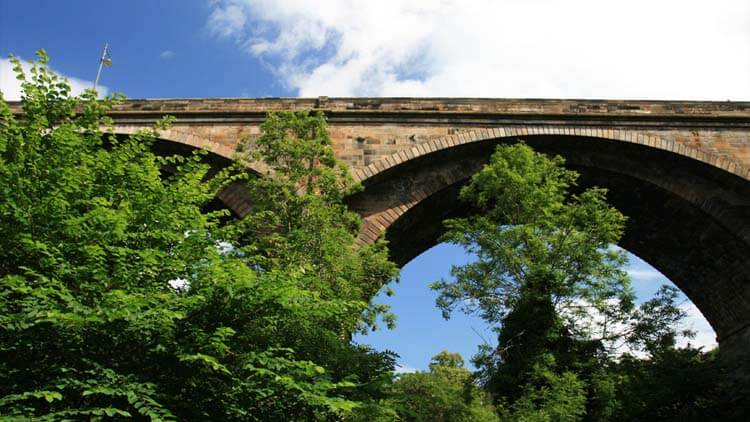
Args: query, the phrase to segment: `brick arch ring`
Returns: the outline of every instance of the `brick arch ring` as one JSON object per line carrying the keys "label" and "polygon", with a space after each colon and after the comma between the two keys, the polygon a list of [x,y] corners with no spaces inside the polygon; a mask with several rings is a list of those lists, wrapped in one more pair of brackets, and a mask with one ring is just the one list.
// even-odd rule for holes
{"label": "brick arch ring", "polygon": [[[231,161],[235,160],[235,149],[231,147],[212,141],[208,139],[196,136],[172,127],[164,130],[157,130],[157,139],[160,140],[185,145],[204,150],[221,158]],[[242,183],[234,182],[217,194],[217,198],[223,203],[234,213],[241,218],[245,216],[250,211],[251,205],[248,194]],[[115,126],[114,134],[119,135],[131,135],[143,128],[132,126]],[[258,162],[252,162],[247,165],[247,169],[258,174],[266,174],[269,170],[265,164]]]}
{"label": "brick arch ring", "polygon": [[[210,140],[187,133],[175,128],[170,128],[163,130],[157,130],[158,135],[158,139],[162,140],[190,146],[196,148],[205,150],[211,153],[228,160],[232,160],[235,150],[229,147]],[[143,129],[142,127],[130,126],[116,126],[114,132],[117,135],[131,135]]]}
{"label": "brick arch ring", "polygon": [[[750,181],[750,168],[746,168],[739,163],[714,154],[698,150],[674,141],[632,130],[607,129],[550,125],[528,125],[524,126],[506,126],[467,131],[441,137],[422,143],[407,150],[403,150],[379,160],[353,172],[354,179],[363,183],[377,175],[410,160],[436,152],[461,145],[501,138],[514,138],[526,136],[551,135],[599,138],[637,144],[673,153],[708,164],[746,180]],[[377,221],[366,222],[359,239],[359,243],[371,243],[388,227],[417,203],[429,195],[422,191],[414,193],[378,217]]]}

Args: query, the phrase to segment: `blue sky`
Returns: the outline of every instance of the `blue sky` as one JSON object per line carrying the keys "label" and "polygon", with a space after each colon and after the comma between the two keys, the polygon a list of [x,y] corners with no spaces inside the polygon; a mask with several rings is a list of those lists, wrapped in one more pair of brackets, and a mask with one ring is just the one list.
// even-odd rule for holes
{"label": "blue sky", "polygon": [[238,51],[236,45],[215,38],[207,26],[207,19],[211,11],[208,2],[172,0],[119,2],[80,0],[74,2],[33,1],[0,1],[0,52],[3,58],[12,53],[23,58],[31,58],[37,49],[44,47],[51,57],[53,68],[65,75],[92,81],[96,74],[100,54],[105,42],[110,43],[113,67],[105,70],[100,83],[132,98],[273,96],[294,95],[292,91],[282,89],[273,73],[259,60]]}
{"label": "blue sky", "polygon": [[[100,84],[108,91],[124,92],[129,98],[308,96],[428,96],[750,100],[750,3],[746,0],[567,0],[445,0],[440,2],[416,0],[204,0],[55,1],[29,0],[0,0],[0,89],[8,99],[18,96],[18,87],[6,58],[9,53],[28,60],[39,47],[48,50],[54,70],[68,77],[78,92],[92,84],[104,42],[110,43],[113,68],[105,69]],[[404,368],[426,369],[429,357],[443,349],[460,351],[468,360],[484,336],[489,342],[495,339],[480,320],[460,315],[443,322],[427,284],[447,275],[450,266],[468,259],[458,248],[443,245],[426,252],[405,267],[394,298],[381,298],[399,315],[399,329],[357,339],[399,352]],[[648,297],[665,278],[634,256],[629,269],[640,297]],[[700,331],[697,344],[710,344],[714,336],[695,308],[687,305],[694,328]]]}
{"label": "blue sky", "polygon": [[[479,344],[486,343],[497,345],[496,336],[490,326],[477,316],[454,312],[449,320],[443,319],[441,312],[435,306],[436,292],[430,290],[427,285],[442,278],[447,278],[452,265],[460,265],[470,262],[470,258],[458,245],[440,244],[427,251],[410,262],[402,269],[400,282],[392,285],[396,295],[389,297],[382,293],[376,300],[390,305],[399,319],[395,330],[379,330],[364,336],[356,336],[355,341],[373,345],[381,350],[389,349],[399,353],[401,370],[426,370],[431,356],[444,349],[461,353],[467,363],[476,352]],[[661,285],[673,285],[666,277],[636,256],[630,254],[626,271],[630,274],[633,287],[640,302],[651,297]],[[715,345],[715,334],[696,307],[683,296],[681,305],[688,315],[684,326],[697,332],[695,339],[680,339],[680,344],[690,343],[711,348]]]}

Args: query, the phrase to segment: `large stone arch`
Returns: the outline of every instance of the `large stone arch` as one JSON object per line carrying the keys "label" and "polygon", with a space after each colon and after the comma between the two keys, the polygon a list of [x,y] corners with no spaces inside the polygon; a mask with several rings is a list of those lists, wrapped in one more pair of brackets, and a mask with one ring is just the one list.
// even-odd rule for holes
{"label": "large stone arch", "polygon": [[541,135],[573,136],[606,139],[639,144],[685,156],[719,168],[750,181],[750,168],[746,168],[738,162],[727,159],[717,154],[698,149],[657,136],[647,134],[637,130],[625,129],[606,129],[593,127],[546,125],[524,125],[522,126],[505,126],[468,131],[442,137],[417,145],[409,149],[401,151],[362,168],[354,172],[355,180],[364,181],[398,164],[430,153],[464,144],[484,141],[492,139],[533,136]]}
{"label": "large stone arch", "polygon": [[[378,179],[381,174],[398,165],[440,151],[451,149],[461,145],[484,142],[488,140],[508,138],[525,138],[537,136],[552,136],[583,137],[595,139],[605,139],[635,144],[669,152],[705,163],[712,167],[716,167],[746,180],[750,181],[750,168],[746,168],[740,163],[706,151],[697,149],[656,136],[645,134],[640,131],[625,129],[608,129],[570,126],[536,125],[488,128],[441,137],[401,151],[355,171],[353,175],[355,179],[366,184]],[[391,209],[390,213],[384,215],[376,221],[371,221],[373,227],[364,234],[363,240],[372,241],[401,214],[423,199],[422,192],[414,191],[408,197],[402,196],[402,202]]]}
{"label": "large stone arch", "polygon": [[441,138],[379,161],[355,173],[364,186],[364,191],[352,198],[350,205],[366,219],[360,241],[368,242],[384,233],[389,240],[396,260],[403,264],[435,243],[442,230],[442,219],[472,212],[456,199],[460,186],[485,163],[497,143],[522,139],[538,150],[564,156],[569,165],[581,172],[581,186],[599,185],[610,189],[610,200],[630,218],[630,225],[621,245],[660,270],[685,292],[704,314],[716,331],[722,346],[746,362],[750,343],[750,172],[737,163],[666,140],[629,130],[598,130],[574,127],[537,126],[533,127],[499,128]]}

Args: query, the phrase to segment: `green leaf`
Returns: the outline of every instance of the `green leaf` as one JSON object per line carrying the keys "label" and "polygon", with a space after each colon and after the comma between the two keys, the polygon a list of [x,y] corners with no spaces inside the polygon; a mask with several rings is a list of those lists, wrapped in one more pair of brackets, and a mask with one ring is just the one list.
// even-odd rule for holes
{"label": "green leaf", "polygon": [[44,391],[40,393],[42,393],[45,400],[50,403],[56,400],[62,400],[63,396],[59,392],[51,391]]}

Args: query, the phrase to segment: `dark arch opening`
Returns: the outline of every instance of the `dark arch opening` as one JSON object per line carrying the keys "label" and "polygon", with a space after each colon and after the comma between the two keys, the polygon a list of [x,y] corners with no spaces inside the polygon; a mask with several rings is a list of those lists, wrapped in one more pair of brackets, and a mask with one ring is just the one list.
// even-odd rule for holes
{"label": "dark arch opening", "polygon": [[[242,182],[233,182],[217,194],[210,203],[205,206],[204,211],[228,210],[230,214],[229,219],[242,218],[249,212],[250,206],[249,195]],[[161,138],[157,138],[152,147],[152,151],[159,156],[165,156],[178,155],[188,157],[200,148],[174,141]],[[202,162],[209,165],[209,170],[206,179],[213,177],[221,170],[233,165],[233,160],[208,151],[202,156]],[[162,169],[163,175],[174,174],[175,168],[168,166]],[[252,169],[245,169],[250,175],[257,176],[257,172]],[[129,134],[116,134],[119,139],[126,139]]]}

